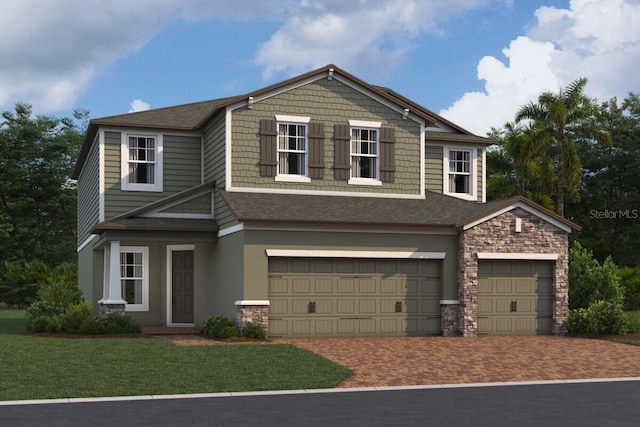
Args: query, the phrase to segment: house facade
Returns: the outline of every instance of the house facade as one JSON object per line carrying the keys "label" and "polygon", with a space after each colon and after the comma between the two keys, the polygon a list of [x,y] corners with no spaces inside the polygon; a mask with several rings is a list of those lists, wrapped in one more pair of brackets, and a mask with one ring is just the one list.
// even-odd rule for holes
{"label": "house facade", "polygon": [[563,334],[568,310],[567,267],[568,235],[577,226],[521,197],[486,203],[486,151],[493,141],[477,136],[389,89],[368,84],[332,64],[291,79],[239,96],[91,120],[72,177],[78,180],[78,237],[79,287],[97,312],[126,311],[142,325],[195,326],[214,314],[236,318],[240,327],[247,322],[261,322],[273,337],[371,336],[514,334]]}

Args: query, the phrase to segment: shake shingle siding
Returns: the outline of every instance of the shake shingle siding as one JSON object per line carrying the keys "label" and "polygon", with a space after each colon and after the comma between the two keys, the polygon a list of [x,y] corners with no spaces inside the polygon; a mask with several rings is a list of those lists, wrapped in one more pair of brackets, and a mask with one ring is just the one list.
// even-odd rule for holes
{"label": "shake shingle siding", "polygon": [[201,138],[197,136],[163,135],[164,144],[163,153],[163,192],[121,191],[121,157],[120,152],[121,136],[120,132],[105,132],[105,216],[106,220],[193,187],[201,183]]}
{"label": "shake shingle siding", "polygon": [[[232,183],[234,187],[273,188],[292,190],[308,190],[389,193],[416,195],[420,194],[420,125],[412,120],[403,120],[402,114],[336,80],[322,79],[254,103],[251,109],[244,107],[234,111],[232,121],[233,130],[232,159]],[[259,124],[261,119],[275,119],[276,114],[310,117],[311,123],[322,123],[324,130],[324,161],[325,167],[323,179],[311,179],[311,183],[294,183],[276,182],[273,177],[260,176],[260,145]],[[395,131],[395,174],[393,182],[384,182],[382,186],[367,186],[349,185],[347,180],[336,180],[333,167],[335,159],[334,149],[335,145],[334,134],[335,125],[348,125],[349,119],[381,122],[383,127],[393,127]]]}
{"label": "shake shingle siding", "polygon": [[90,150],[85,167],[78,181],[78,220],[77,224],[78,236],[78,246],[82,244],[90,235],[93,227],[99,220],[99,145],[96,139]]}

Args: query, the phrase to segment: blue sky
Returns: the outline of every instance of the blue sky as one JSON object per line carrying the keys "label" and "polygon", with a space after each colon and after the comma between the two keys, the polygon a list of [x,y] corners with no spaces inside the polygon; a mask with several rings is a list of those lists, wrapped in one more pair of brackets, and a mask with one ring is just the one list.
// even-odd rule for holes
{"label": "blue sky", "polygon": [[640,0],[544,0],[540,1],[508,0],[351,0],[260,0],[135,0],[7,0],[0,18],[0,58],[0,109],[12,109],[15,102],[29,102],[39,114],[70,115],[75,107],[89,110],[92,118],[125,113],[131,110],[161,107],[245,93],[332,62],[368,82],[389,87],[479,135],[511,119],[519,106],[535,98],[543,90],[557,90],[579,76],[589,77],[588,94],[603,100],[640,91],[636,70],[640,68]]}

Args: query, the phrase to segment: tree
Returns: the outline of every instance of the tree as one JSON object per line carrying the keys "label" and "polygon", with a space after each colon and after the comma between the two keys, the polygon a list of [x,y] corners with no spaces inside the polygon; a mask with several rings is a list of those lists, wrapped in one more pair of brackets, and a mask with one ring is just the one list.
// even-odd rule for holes
{"label": "tree", "polygon": [[578,238],[583,245],[593,251],[596,258],[601,261],[610,254],[617,264],[628,266],[640,265],[640,188],[637,183],[640,172],[640,99],[637,94],[631,93],[620,105],[615,98],[601,104],[598,114],[599,125],[606,128],[611,137],[610,141],[601,142],[590,140],[583,140],[578,144],[583,168],[582,183],[579,188],[581,199],[579,203],[568,205],[568,212],[574,220],[583,226],[583,230],[578,234]]}
{"label": "tree", "polygon": [[595,102],[584,95],[584,89],[588,81],[586,78],[579,78],[557,93],[546,91],[539,95],[537,103],[532,102],[521,107],[515,117],[516,122],[531,119],[536,138],[541,138],[541,142],[545,141],[555,143],[554,166],[557,178],[557,213],[564,217],[565,198],[576,200],[578,195],[577,188],[581,178],[581,165],[576,146],[576,142],[581,139],[599,140],[608,138],[605,131],[597,126],[598,122],[594,120],[596,109]]}
{"label": "tree", "polygon": [[555,183],[552,163],[546,151],[544,140],[536,137],[534,128],[529,125],[506,123],[503,129],[492,129],[489,136],[499,142],[487,152],[487,197],[491,200],[509,197],[516,195],[522,195],[549,209],[553,209],[553,201],[551,197]]}
{"label": "tree", "polygon": [[29,262],[38,259],[50,265],[55,265],[75,260],[76,212],[76,186],[68,177],[73,167],[82,136],[81,127],[89,113],[77,110],[73,119],[42,116],[33,116],[31,106],[26,104],[16,104],[15,112],[3,111],[0,126],[0,262],[9,261]]}

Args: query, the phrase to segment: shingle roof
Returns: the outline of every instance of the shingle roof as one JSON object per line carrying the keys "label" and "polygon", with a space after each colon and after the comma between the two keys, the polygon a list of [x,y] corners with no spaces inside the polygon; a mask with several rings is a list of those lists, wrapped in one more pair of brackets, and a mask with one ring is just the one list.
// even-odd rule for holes
{"label": "shingle roof", "polygon": [[452,226],[465,218],[478,212],[483,209],[483,205],[435,193],[428,192],[426,199],[408,199],[365,197],[305,195],[232,192],[220,191],[220,193],[239,221],[247,221],[342,224],[381,225]]}

